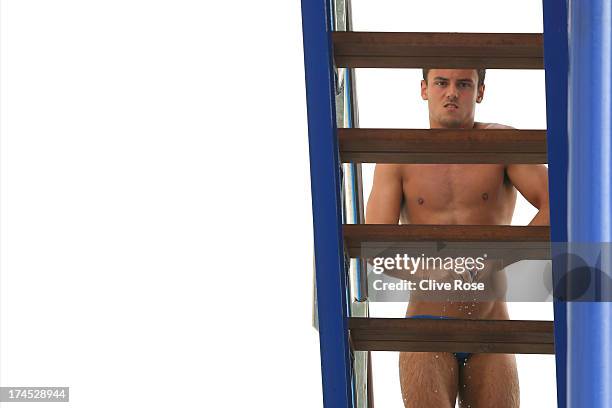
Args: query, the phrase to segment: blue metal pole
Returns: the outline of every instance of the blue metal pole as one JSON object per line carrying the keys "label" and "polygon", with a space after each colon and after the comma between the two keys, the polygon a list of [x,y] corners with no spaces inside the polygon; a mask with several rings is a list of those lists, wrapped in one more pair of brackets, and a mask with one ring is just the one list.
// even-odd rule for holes
{"label": "blue metal pole", "polygon": [[[568,94],[567,90],[568,76],[568,17],[566,1],[554,0],[543,0],[544,36],[544,54],[546,83],[547,129],[551,237],[553,256],[558,252],[564,253],[564,244],[567,240],[567,190],[568,156]],[[557,395],[557,407],[567,408],[566,393],[567,336],[566,303],[555,296],[554,303],[554,319]],[[554,282],[564,282],[565,262],[553,261]],[[556,288],[555,294],[559,295]]]}
{"label": "blue metal pole", "polygon": [[[569,55],[570,59],[569,102],[569,202],[568,235],[570,248],[580,248],[580,256],[592,267],[596,266],[598,251],[612,241],[612,149],[612,2],[608,0],[569,0]],[[612,400],[612,303],[599,301],[568,302],[567,316],[568,320],[568,400],[570,408],[600,408],[609,407]],[[603,275],[610,275],[609,264],[605,261],[602,266]],[[587,243],[589,247],[577,245]]]}
{"label": "blue metal pole", "polygon": [[346,281],[342,234],[341,183],[335,112],[335,90],[331,38],[331,14],[327,0],[302,0],[302,22],[304,49],[309,139],[311,181],[315,250],[316,280],[324,406],[331,408],[348,408],[352,406],[351,358],[348,338]]}

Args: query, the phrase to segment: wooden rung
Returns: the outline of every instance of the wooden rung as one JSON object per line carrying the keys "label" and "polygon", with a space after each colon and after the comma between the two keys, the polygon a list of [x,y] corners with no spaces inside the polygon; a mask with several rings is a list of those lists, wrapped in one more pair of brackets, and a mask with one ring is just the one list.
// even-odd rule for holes
{"label": "wooden rung", "polygon": [[509,69],[543,69],[543,39],[541,34],[465,33],[405,33],[383,32],[332,32],[336,67],[368,68],[486,68]]}
{"label": "wooden rung", "polygon": [[482,129],[467,130],[463,129],[370,129],[352,128],[350,129],[338,129],[338,135],[341,158],[342,162],[377,163],[490,163],[512,164],[516,163],[529,164],[547,163],[546,130]]}
{"label": "wooden rung", "polygon": [[351,343],[355,351],[390,351],[441,352],[543,354],[554,354],[553,321],[474,320],[386,318],[349,318],[349,328]]}
{"label": "wooden rung", "polygon": [[[486,250],[492,257],[494,253],[510,255],[516,259],[550,259],[550,227],[546,226],[471,225],[430,225],[408,224],[402,225],[380,224],[345,224],[343,228],[344,242],[346,250],[351,258],[369,255],[382,252],[404,253],[406,249],[419,249],[423,242],[451,243],[456,248],[462,251],[479,251]],[[456,243],[463,243],[462,247]]]}
{"label": "wooden rung", "polygon": [[498,225],[445,225],[411,224],[398,225],[384,224],[345,224],[343,228],[345,241],[353,245],[366,241],[392,242],[401,241],[439,241],[462,242],[488,242],[492,241],[509,242],[548,242],[550,238],[550,226],[520,226]]}

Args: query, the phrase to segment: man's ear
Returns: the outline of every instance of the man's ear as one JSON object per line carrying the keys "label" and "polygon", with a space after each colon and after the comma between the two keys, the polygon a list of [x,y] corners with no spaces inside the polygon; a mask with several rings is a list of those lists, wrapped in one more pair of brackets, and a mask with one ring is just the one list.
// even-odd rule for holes
{"label": "man's ear", "polygon": [[485,86],[484,84],[483,84],[478,87],[477,97],[476,102],[480,104],[484,96]]}
{"label": "man's ear", "polygon": [[421,96],[423,100],[428,100],[427,89],[427,83],[425,80],[421,80]]}

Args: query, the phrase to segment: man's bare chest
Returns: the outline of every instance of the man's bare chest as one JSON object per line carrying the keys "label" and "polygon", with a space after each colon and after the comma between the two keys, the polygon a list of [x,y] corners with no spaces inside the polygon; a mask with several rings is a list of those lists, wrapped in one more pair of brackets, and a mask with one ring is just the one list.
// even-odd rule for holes
{"label": "man's bare chest", "polygon": [[473,165],[457,164],[434,164],[430,165],[406,165],[403,169],[403,183],[404,199],[408,207],[423,207],[431,209],[447,209],[451,207],[471,207],[490,204],[503,200],[511,186],[506,182],[504,166],[495,164],[477,164]]}

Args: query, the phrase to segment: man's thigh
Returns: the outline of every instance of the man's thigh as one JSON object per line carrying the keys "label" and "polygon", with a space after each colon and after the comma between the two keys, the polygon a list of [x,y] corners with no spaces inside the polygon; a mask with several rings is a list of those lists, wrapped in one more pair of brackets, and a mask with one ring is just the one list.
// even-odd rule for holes
{"label": "man's thigh", "polygon": [[508,354],[473,354],[461,368],[460,377],[459,396],[462,408],[519,408],[520,396],[515,356]]}
{"label": "man's thigh", "polygon": [[459,378],[457,361],[452,353],[432,352],[422,353],[402,352],[399,359],[400,379],[403,400],[405,408],[444,408],[455,407]]}

